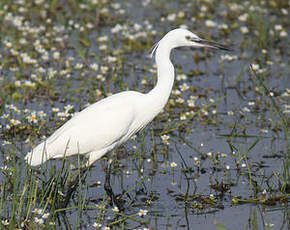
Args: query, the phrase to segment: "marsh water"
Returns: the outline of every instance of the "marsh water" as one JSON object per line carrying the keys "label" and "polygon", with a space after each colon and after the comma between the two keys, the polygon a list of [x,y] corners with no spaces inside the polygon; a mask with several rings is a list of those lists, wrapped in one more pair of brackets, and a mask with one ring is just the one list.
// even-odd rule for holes
{"label": "marsh water", "polygon": [[[149,54],[150,48],[168,31],[179,26],[183,26],[205,38],[221,42],[234,48],[230,53],[205,49],[198,50],[182,49],[174,50],[171,57],[175,67],[176,79],[171,97],[166,107],[146,128],[105,158],[96,162],[71,198],[68,205],[61,210],[50,202],[46,204],[44,195],[35,201],[34,207],[43,209],[50,214],[52,225],[43,217],[44,223],[37,223],[34,213],[19,218],[28,222],[35,222],[38,229],[92,229],[109,227],[113,229],[289,229],[289,169],[289,136],[287,124],[289,116],[289,27],[288,14],[289,4],[282,1],[245,1],[148,1],[70,1],[45,3],[41,1],[7,1],[1,4],[0,22],[5,23],[5,28],[1,29],[1,101],[1,162],[2,171],[1,186],[1,220],[10,219],[14,209],[14,201],[9,202],[8,178],[13,177],[7,173],[7,167],[21,169],[17,176],[25,179],[27,171],[23,158],[32,146],[51,134],[76,112],[107,96],[127,89],[148,92],[156,83],[156,67]],[[111,174],[111,184],[115,194],[123,194],[124,212],[115,212],[104,190],[106,159],[115,158]],[[62,167],[62,160],[51,160],[40,168],[31,170],[39,182],[39,189],[46,188],[53,177]],[[23,184],[14,187],[13,194],[21,194]],[[23,52],[35,59],[37,63],[27,61]],[[21,27],[14,21],[20,14]],[[38,51],[37,39],[45,51]],[[29,194],[23,204],[29,204]],[[36,123],[32,118],[33,113],[36,118]],[[47,51],[48,59],[43,57]]]}

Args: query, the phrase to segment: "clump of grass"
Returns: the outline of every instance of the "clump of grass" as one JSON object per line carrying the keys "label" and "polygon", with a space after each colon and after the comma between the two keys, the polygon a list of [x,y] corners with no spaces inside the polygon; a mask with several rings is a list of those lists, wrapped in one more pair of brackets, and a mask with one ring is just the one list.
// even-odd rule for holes
{"label": "clump of grass", "polygon": [[[287,76],[285,44],[287,39],[287,1],[252,1],[241,5],[235,1],[187,2],[147,1],[141,2],[81,1],[66,1],[62,3],[55,1],[4,1],[0,3],[1,40],[0,57],[0,156],[1,160],[0,199],[0,229],[26,228],[31,229],[81,228],[89,223],[89,227],[133,228],[150,227],[162,228],[165,217],[168,225],[180,227],[175,218],[187,218],[191,215],[206,213],[210,222],[211,212],[216,212],[233,204],[237,205],[250,203],[258,206],[287,205],[289,201],[289,128],[287,100],[290,90],[282,84]],[[113,93],[130,89],[146,93],[154,86],[156,71],[148,57],[148,49],[167,31],[182,24],[188,25],[189,29],[197,32],[204,31],[206,37],[235,44],[235,53],[219,56],[209,51],[196,51],[190,59],[190,52],[185,57],[176,52],[175,59],[177,70],[173,93],[167,106],[148,129],[116,152],[117,160],[112,169],[114,189],[120,192],[127,205],[126,212],[117,212],[102,189],[103,171],[103,161],[97,163],[95,168],[78,178],[80,171],[72,171],[67,161],[50,163],[32,170],[23,160],[25,153],[44,136],[48,136],[74,114],[92,103]],[[255,210],[251,210],[247,226],[257,230],[259,221]],[[160,200],[169,202],[171,210],[166,210]],[[224,229],[224,223],[220,221],[215,223],[218,229]],[[281,169],[274,168],[275,160],[281,161]],[[288,211],[281,210],[285,215],[281,227],[288,218]],[[248,62],[253,63],[252,72],[247,72]],[[179,213],[180,207],[184,207],[185,213]],[[265,18],[270,18],[268,24],[263,23]],[[271,225],[263,224],[265,230]]]}

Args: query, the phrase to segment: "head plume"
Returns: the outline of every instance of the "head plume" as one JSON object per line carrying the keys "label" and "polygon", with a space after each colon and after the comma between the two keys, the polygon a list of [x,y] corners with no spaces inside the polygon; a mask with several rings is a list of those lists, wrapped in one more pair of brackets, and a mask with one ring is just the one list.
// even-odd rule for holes
{"label": "head plume", "polygon": [[159,45],[159,42],[158,42],[154,44],[150,50],[150,57],[153,58],[154,58],[156,51]]}

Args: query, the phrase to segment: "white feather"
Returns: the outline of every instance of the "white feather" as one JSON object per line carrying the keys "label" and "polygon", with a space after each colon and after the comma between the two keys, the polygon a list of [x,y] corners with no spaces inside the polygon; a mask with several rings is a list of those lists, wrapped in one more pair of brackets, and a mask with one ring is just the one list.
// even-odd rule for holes
{"label": "white feather", "polygon": [[216,48],[224,49],[226,47],[209,41],[210,45],[196,43],[198,37],[189,31],[182,29],[176,29],[166,34],[161,40],[152,47],[151,55],[155,57],[157,68],[158,80],[156,85],[149,93],[144,94],[133,91],[128,91],[116,94],[100,101],[88,107],[73,117],[48,138],[33,149],[25,157],[26,161],[32,166],[36,166],[50,159],[64,157],[79,154],[84,155],[89,157],[88,166],[105,154],[123,143],[129,138],[149,123],[163,108],[167,102],[174,82],[174,68],[170,60],[170,53],[173,48],[184,46],[198,47],[205,46],[211,47],[216,46]]}

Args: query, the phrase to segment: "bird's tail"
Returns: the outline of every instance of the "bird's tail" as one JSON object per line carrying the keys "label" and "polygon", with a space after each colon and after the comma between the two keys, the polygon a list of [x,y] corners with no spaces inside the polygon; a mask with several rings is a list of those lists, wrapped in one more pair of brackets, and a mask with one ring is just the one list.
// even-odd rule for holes
{"label": "bird's tail", "polygon": [[37,166],[43,163],[49,159],[47,152],[46,146],[46,142],[43,142],[41,143],[29,152],[27,154],[25,157],[25,161],[31,166]]}

